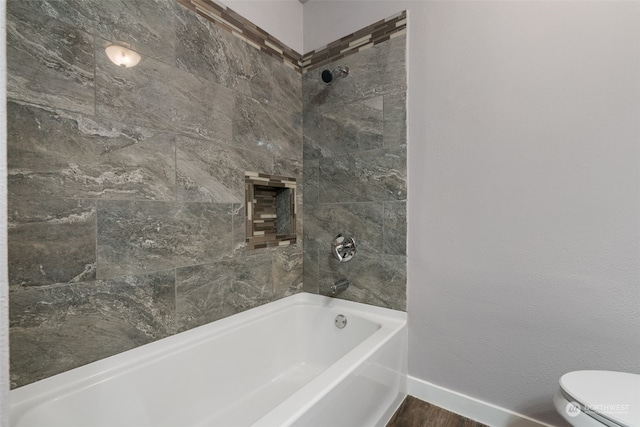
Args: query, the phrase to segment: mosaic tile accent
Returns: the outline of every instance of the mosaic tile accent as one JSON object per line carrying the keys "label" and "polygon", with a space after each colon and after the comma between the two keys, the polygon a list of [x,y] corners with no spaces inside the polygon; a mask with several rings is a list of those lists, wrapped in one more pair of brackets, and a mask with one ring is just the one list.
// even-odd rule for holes
{"label": "mosaic tile accent", "polygon": [[[253,172],[246,172],[245,177],[246,244],[246,249],[254,249],[294,244],[297,240],[296,233],[296,179]],[[288,190],[288,194],[281,191]],[[283,230],[288,229],[288,233]]]}
{"label": "mosaic tile accent", "polygon": [[282,60],[284,64],[299,72],[302,72],[302,58],[300,54],[287,46],[279,40],[223,4],[210,0],[177,0],[178,3],[193,11],[208,20],[214,23],[255,48],[271,56]]}
{"label": "mosaic tile accent", "polygon": [[177,0],[177,2],[232,34],[257,49],[273,57],[281,60],[288,66],[300,73],[304,73],[318,68],[324,65],[369,48],[373,46],[406,33],[407,18],[406,11],[376,22],[355,32],[345,36],[323,47],[302,55],[293,50],[265,31],[226,6],[213,0]]}
{"label": "mosaic tile accent", "polygon": [[406,34],[407,18],[406,11],[403,11],[393,16],[376,22],[355,32],[345,36],[331,43],[326,46],[312,51],[305,54],[302,59],[303,72],[305,73],[318,68],[329,63],[343,58],[350,55],[367,49],[386,41],[402,35]]}

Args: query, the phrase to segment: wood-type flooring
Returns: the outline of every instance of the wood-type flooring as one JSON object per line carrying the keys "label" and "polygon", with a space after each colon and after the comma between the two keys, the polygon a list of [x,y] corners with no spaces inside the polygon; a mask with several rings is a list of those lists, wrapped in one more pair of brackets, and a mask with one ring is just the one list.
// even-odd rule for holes
{"label": "wood-type flooring", "polygon": [[401,405],[390,420],[386,427],[488,427],[488,426],[461,416],[411,396],[407,396]]}

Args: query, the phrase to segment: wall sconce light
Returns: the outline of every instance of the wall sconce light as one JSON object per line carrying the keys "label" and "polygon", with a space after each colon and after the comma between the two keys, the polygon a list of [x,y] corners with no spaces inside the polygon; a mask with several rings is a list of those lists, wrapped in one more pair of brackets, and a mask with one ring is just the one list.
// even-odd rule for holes
{"label": "wall sconce light", "polygon": [[140,55],[133,51],[122,46],[116,45],[109,45],[105,50],[108,57],[113,63],[124,68],[129,68],[134,66],[138,64],[141,59]]}

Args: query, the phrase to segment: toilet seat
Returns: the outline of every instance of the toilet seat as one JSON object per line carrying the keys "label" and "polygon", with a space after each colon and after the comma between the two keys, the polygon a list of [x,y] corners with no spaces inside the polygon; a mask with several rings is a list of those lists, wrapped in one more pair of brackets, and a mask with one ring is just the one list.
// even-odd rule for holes
{"label": "toilet seat", "polygon": [[[560,388],[554,397],[554,404],[559,413],[573,425],[623,427],[640,427],[640,375],[619,372],[605,371],[575,371],[563,375],[560,380]],[[571,404],[580,407],[580,413],[575,412],[571,413]],[[591,423],[592,419],[596,424]]]}

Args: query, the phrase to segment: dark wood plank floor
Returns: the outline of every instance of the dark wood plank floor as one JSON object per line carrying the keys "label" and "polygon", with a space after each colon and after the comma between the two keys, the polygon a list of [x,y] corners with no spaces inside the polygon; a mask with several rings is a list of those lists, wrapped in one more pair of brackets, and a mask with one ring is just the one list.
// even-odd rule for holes
{"label": "dark wood plank floor", "polygon": [[483,424],[471,420],[411,396],[407,396],[406,398],[390,420],[386,427],[488,427]]}

